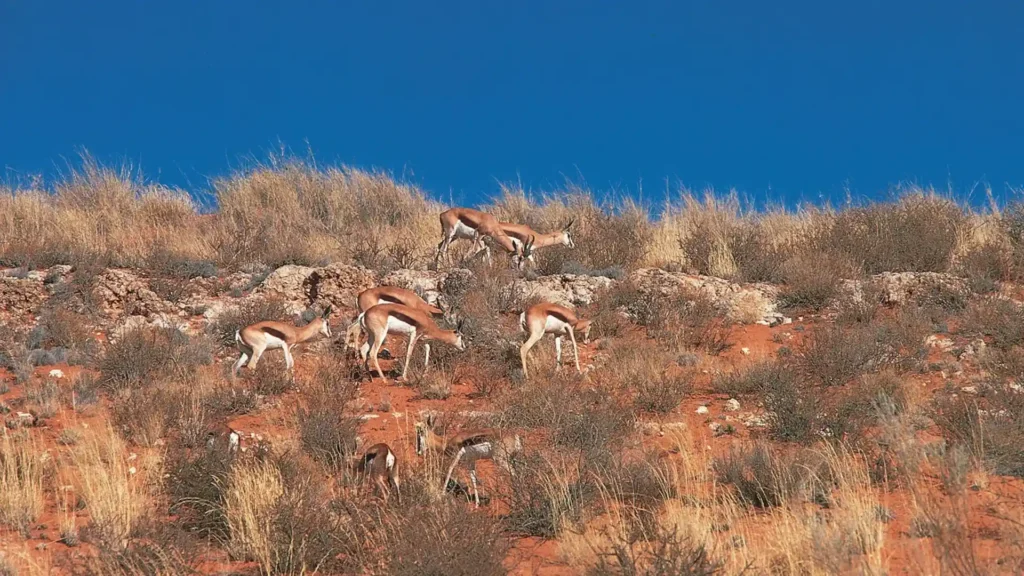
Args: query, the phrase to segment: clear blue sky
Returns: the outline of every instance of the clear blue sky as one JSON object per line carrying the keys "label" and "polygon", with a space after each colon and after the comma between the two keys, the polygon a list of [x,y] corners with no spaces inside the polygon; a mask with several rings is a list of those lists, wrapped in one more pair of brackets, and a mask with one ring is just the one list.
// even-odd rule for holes
{"label": "clear blue sky", "polygon": [[48,174],[83,146],[102,160],[131,159],[150,179],[195,189],[282,144],[303,155],[307,142],[319,161],[387,169],[439,195],[470,204],[498,191],[496,181],[520,180],[533,190],[551,188],[570,176],[598,190],[642,188],[651,201],[663,197],[666,179],[698,189],[734,187],[757,198],[790,201],[839,193],[847,184],[858,195],[877,195],[901,180],[967,190],[977,181],[989,181],[998,193],[1024,183],[1024,4],[1017,2],[956,2],[949,0],[889,2],[606,2],[602,1],[490,2],[238,2],[226,0],[152,2],[0,0],[0,164],[8,181],[32,173]]}

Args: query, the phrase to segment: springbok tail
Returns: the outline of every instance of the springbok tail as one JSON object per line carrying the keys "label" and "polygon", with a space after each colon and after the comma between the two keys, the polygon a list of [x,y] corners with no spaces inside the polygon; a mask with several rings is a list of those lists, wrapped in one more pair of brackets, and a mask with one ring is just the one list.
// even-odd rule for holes
{"label": "springbok tail", "polygon": [[526,316],[525,311],[520,314],[520,326],[523,331],[527,331]]}

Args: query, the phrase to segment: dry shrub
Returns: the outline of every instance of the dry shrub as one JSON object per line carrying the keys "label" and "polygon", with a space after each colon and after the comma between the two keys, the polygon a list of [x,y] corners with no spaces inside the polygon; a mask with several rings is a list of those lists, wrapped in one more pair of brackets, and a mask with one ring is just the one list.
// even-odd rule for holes
{"label": "dry shrub", "polygon": [[236,332],[249,325],[267,320],[283,321],[291,317],[286,306],[281,300],[272,298],[249,299],[237,308],[230,309],[218,316],[216,320],[208,325],[207,332],[221,345],[234,347],[236,343],[235,336]]}
{"label": "dry shrub", "polygon": [[228,536],[228,527],[225,515],[225,491],[233,460],[226,450],[203,450],[194,455],[180,449],[172,451],[167,460],[168,477],[164,480],[165,489],[171,500],[170,512],[177,517],[176,522],[184,529],[205,538],[209,537],[225,540]]}
{"label": "dry shrub", "polygon": [[865,325],[842,326],[834,325],[817,330],[811,340],[803,349],[800,364],[802,371],[816,382],[826,386],[842,386],[862,374],[877,371],[887,367],[902,369],[912,367],[915,361],[924,356],[924,337],[930,328],[925,319],[915,310],[901,310],[894,319]]}
{"label": "dry shrub", "polygon": [[631,533],[627,535],[618,534],[606,537],[610,543],[610,550],[599,555],[596,565],[589,568],[586,572],[587,576],[715,576],[723,573],[723,564],[712,557],[703,545],[679,534],[676,530],[658,526],[649,533]]}
{"label": "dry shrub", "polygon": [[685,374],[673,371],[672,351],[659,348],[650,348],[624,345],[615,347],[608,362],[608,369],[606,376],[609,386],[620,389],[624,393],[632,396],[634,406],[637,411],[665,414],[675,409],[692,388],[690,378]]}
{"label": "dry shrub", "polygon": [[1013,253],[1004,246],[992,243],[976,245],[962,255],[958,260],[956,268],[957,273],[967,278],[969,290],[975,294],[990,294],[998,291],[999,287],[998,283],[1013,280],[1014,273]]}
{"label": "dry shrub", "polygon": [[44,461],[39,453],[26,436],[18,438],[5,430],[0,432],[0,500],[0,524],[4,525],[19,531],[27,538],[30,530],[43,511],[44,501]]}
{"label": "dry shrub", "polygon": [[201,337],[193,337],[174,328],[153,328],[143,327],[130,330],[122,334],[116,342],[110,345],[100,363],[101,383],[105,388],[114,391],[144,387],[154,381],[185,377],[200,366],[212,363],[213,358],[211,342]]}
{"label": "dry shrub", "polygon": [[798,307],[818,311],[826,307],[835,297],[838,291],[844,268],[834,262],[825,253],[809,252],[797,255],[785,261],[779,268],[778,277],[784,282],[780,295],[782,306],[792,308]]}
{"label": "dry shrub", "polygon": [[850,207],[836,214],[831,227],[821,240],[822,249],[842,261],[855,262],[867,275],[889,271],[944,272],[948,270],[960,236],[967,223],[965,211],[953,202],[930,192],[915,190],[895,202],[874,204],[862,207]]}
{"label": "dry shrub", "polygon": [[35,328],[29,333],[27,345],[31,350],[63,351],[64,358],[69,365],[78,365],[91,363],[99,350],[87,316],[61,308],[54,308],[43,311]]}
{"label": "dry shrub", "polygon": [[1024,309],[1011,300],[993,297],[976,300],[971,303],[964,316],[962,327],[962,333],[984,336],[988,338],[991,345],[998,349],[1005,350],[1024,344]]}
{"label": "dry shrub", "polygon": [[564,530],[578,525],[584,519],[584,511],[598,495],[597,487],[591,474],[585,471],[586,464],[581,465],[578,459],[553,453],[537,452],[527,452],[518,456],[512,463],[511,476],[506,482],[503,501],[508,503],[508,513],[501,519],[506,530],[516,535],[552,538],[562,534]]}
{"label": "dry shrub", "polygon": [[963,398],[938,398],[934,404],[932,418],[943,432],[944,436],[956,445],[968,447],[978,460],[986,463],[989,468],[997,474],[1024,477],[1024,395],[1006,386],[994,385],[985,387],[980,398],[976,400]]}
{"label": "dry shrub", "polygon": [[384,557],[385,573],[397,576],[416,576],[426,574],[442,574],[454,576],[480,576],[503,575],[508,572],[503,563],[509,544],[496,522],[485,513],[472,511],[462,504],[444,502],[433,506],[413,506],[384,527],[389,551]]}
{"label": "dry shrub", "polygon": [[338,381],[338,375],[343,373],[339,368],[345,362],[342,358],[330,356],[321,359],[310,381],[304,384],[307,399],[306,406],[298,408],[296,415],[302,448],[315,460],[335,472],[345,470],[355,451],[359,421],[346,410],[347,405],[358,395],[356,382],[344,380]]}
{"label": "dry shrub", "polygon": [[906,410],[908,401],[905,389],[899,377],[892,370],[876,374],[865,375],[854,385],[823,402],[829,406],[820,416],[822,431],[826,436],[855,446],[861,444],[866,438],[866,431],[879,423],[880,417],[888,411],[892,416],[897,416]]}
{"label": "dry shrub", "polygon": [[169,426],[179,409],[181,397],[179,389],[170,390],[162,386],[156,386],[145,389],[127,389],[119,393],[111,407],[111,422],[125,440],[139,446],[153,446],[166,435]]}
{"label": "dry shrub", "polygon": [[769,436],[781,441],[806,442],[812,440],[819,424],[820,399],[814,392],[798,385],[798,374],[792,367],[780,360],[773,360],[754,364],[742,371],[717,377],[712,384],[715,391],[735,395],[750,395],[758,399],[765,409]]}

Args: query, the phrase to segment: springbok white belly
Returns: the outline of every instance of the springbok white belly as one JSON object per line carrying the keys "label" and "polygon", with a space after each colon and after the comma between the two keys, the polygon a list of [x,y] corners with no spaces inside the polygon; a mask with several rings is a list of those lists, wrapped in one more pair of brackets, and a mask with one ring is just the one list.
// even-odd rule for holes
{"label": "springbok white belly", "polygon": [[553,316],[549,315],[546,320],[545,327],[545,332],[547,333],[559,335],[568,333],[569,324]]}
{"label": "springbok white belly", "polygon": [[457,221],[453,229],[453,238],[473,239],[476,235],[476,230],[468,226],[461,221]]}
{"label": "springbok white belly", "polygon": [[416,329],[413,325],[407,323],[393,316],[389,316],[387,326],[387,332],[392,333],[409,334]]}

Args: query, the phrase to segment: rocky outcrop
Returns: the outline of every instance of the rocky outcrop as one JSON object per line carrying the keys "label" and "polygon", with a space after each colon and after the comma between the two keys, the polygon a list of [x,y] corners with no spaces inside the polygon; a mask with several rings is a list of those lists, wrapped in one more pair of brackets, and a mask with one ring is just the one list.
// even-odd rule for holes
{"label": "rocky outcrop", "polygon": [[882,303],[889,305],[902,305],[923,298],[946,295],[960,295],[966,297],[969,293],[965,279],[948,273],[922,272],[886,272],[872,277],[870,283],[879,290]]}
{"label": "rocky outcrop", "polygon": [[389,273],[380,279],[380,284],[394,286],[414,291],[427,301],[436,304],[442,286],[447,274],[435,271],[401,269]]}
{"label": "rocky outcrop", "polygon": [[107,269],[97,276],[94,281],[92,291],[92,297],[106,316],[113,317],[124,315],[138,315],[147,317],[151,315],[170,312],[174,311],[174,306],[165,301],[149,288],[148,283],[131,271],[120,269]]}
{"label": "rocky outcrop", "polygon": [[777,308],[778,291],[776,287],[765,284],[740,284],[714,277],[687,274],[654,268],[639,269],[629,275],[629,279],[641,292],[654,293],[666,296],[689,293],[699,294],[709,299],[713,305],[731,320],[742,323],[766,322],[773,323],[780,321],[782,317]]}
{"label": "rocky outcrop", "polygon": [[358,293],[377,284],[377,275],[374,271],[358,266],[336,263],[323,268],[314,269],[305,279],[302,284],[302,293],[306,298],[306,305],[315,305],[322,308],[328,305],[332,305],[336,308],[355,308]]}
{"label": "rocky outcrop", "polygon": [[311,302],[308,294],[308,290],[305,286],[306,282],[316,269],[311,267],[294,265],[285,265],[271,272],[253,292],[264,297],[278,298],[301,311]]}
{"label": "rocky outcrop", "polygon": [[512,288],[518,291],[518,296],[524,300],[537,299],[572,307],[585,307],[590,305],[601,291],[611,286],[614,281],[606,277],[565,274],[538,277],[534,280],[516,282]]}
{"label": "rocky outcrop", "polygon": [[25,277],[21,277],[10,275],[0,275],[0,320],[19,319],[38,314],[42,306],[48,297],[47,291],[42,281]]}

